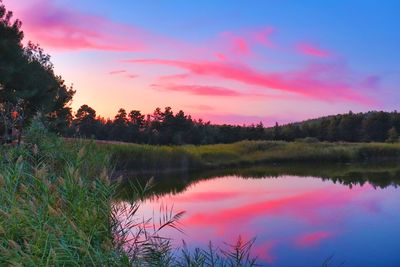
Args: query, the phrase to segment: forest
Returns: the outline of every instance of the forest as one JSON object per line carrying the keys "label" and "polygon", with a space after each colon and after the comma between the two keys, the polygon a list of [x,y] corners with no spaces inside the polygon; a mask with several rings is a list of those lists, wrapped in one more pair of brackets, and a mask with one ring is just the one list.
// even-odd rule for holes
{"label": "forest", "polygon": [[143,115],[139,110],[133,110],[128,113],[125,109],[120,109],[113,119],[105,119],[96,115],[96,111],[87,105],[83,105],[76,113],[74,119],[67,125],[71,125],[65,134],[71,137],[80,137],[96,139],[151,144],[203,144],[230,143],[245,140],[274,140],[295,141],[301,139],[305,139],[309,141],[328,141],[333,142],[337,141],[356,142],[396,142],[399,138],[398,133],[400,129],[400,114],[396,112],[373,111],[365,113],[350,113],[324,117],[284,125],[277,124],[273,127],[265,128],[261,122],[256,125],[215,125],[208,121],[192,119],[191,115],[187,115],[181,110],[175,114],[169,106],[164,109],[156,108],[153,114]]}

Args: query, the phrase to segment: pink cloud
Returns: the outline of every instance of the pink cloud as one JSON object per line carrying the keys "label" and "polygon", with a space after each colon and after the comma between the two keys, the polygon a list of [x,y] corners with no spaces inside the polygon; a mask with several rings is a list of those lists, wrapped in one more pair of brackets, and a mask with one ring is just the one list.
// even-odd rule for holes
{"label": "pink cloud", "polygon": [[249,55],[251,52],[250,47],[246,40],[244,38],[240,37],[233,37],[232,40],[233,51],[240,55]]}
{"label": "pink cloud", "polygon": [[16,16],[20,18],[23,22],[23,28],[26,33],[28,38],[40,43],[42,46],[63,50],[95,50],[118,51],[143,51],[147,46],[143,43],[144,33],[133,27],[122,24],[116,23],[104,17],[86,14],[79,11],[57,6],[54,1],[46,0],[35,0],[23,5],[13,3],[11,6],[16,12]]}
{"label": "pink cloud", "polygon": [[271,27],[267,27],[259,31],[255,32],[252,33],[253,38],[256,43],[259,44],[269,47],[273,47],[274,45],[272,41],[271,40],[271,36],[275,31],[275,29]]}
{"label": "pink cloud", "polygon": [[198,105],[186,105],[186,107],[196,109],[196,110],[209,111],[214,110],[214,107],[207,105],[200,104]]}
{"label": "pink cloud", "polygon": [[185,80],[189,78],[191,76],[188,74],[175,74],[173,75],[167,75],[159,77],[158,80],[162,82],[166,82],[179,81]]}
{"label": "pink cloud", "polygon": [[336,74],[334,69],[328,69],[323,65],[316,65],[312,68],[307,68],[303,70],[283,73],[266,73],[258,71],[242,64],[238,64],[209,61],[188,61],[174,60],[152,59],[136,59],[134,60],[128,60],[125,62],[164,65],[184,69],[194,74],[204,76],[208,76],[240,82],[249,85],[254,85],[262,87],[266,89],[283,91],[283,92],[299,94],[311,98],[327,101],[338,101],[343,100],[368,105],[375,104],[374,100],[360,94],[353,89],[351,85],[346,82],[335,79],[328,79],[324,76]]}
{"label": "pink cloud", "polygon": [[126,77],[130,79],[137,79],[135,78],[139,77],[139,75],[131,74],[127,74]]}
{"label": "pink cloud", "polygon": [[297,246],[302,247],[316,246],[324,240],[333,236],[334,235],[330,232],[324,231],[318,231],[316,232],[304,234],[296,238],[295,243]]}
{"label": "pink cloud", "polygon": [[296,48],[297,48],[298,51],[303,54],[306,55],[317,57],[326,57],[330,56],[331,53],[316,46],[312,44],[306,43],[299,43]]}
{"label": "pink cloud", "polygon": [[272,27],[268,27],[261,29],[257,29],[247,30],[236,32],[224,32],[220,34],[220,37],[216,44],[212,45],[220,49],[224,50],[224,53],[219,52],[213,53],[218,60],[225,61],[229,58],[237,58],[244,57],[255,56],[252,50],[255,45],[260,45],[269,47],[273,47],[273,44],[270,38],[271,34],[275,31]]}
{"label": "pink cloud", "polygon": [[229,89],[221,87],[212,86],[192,85],[163,85],[153,84],[152,87],[159,89],[170,91],[183,92],[189,93],[194,95],[211,96],[242,96],[243,94],[239,92]]}
{"label": "pink cloud", "polygon": [[154,84],[150,85],[156,90],[169,91],[182,92],[194,95],[203,96],[228,97],[244,97],[251,98],[255,100],[276,99],[287,99],[291,96],[286,96],[267,94],[260,93],[254,92],[242,92],[227,88],[223,87],[202,85],[197,85],[173,84]]}
{"label": "pink cloud", "polygon": [[126,73],[126,70],[113,70],[115,71],[110,71],[109,73],[110,75],[114,75],[124,73]]}
{"label": "pink cloud", "polygon": [[227,56],[223,53],[217,52],[216,54],[215,52],[215,57],[220,60],[223,61],[227,60]]}

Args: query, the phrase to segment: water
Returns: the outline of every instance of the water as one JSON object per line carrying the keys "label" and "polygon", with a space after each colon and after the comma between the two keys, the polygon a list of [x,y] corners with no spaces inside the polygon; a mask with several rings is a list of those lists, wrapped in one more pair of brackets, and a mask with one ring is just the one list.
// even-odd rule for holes
{"label": "water", "polygon": [[[173,238],[175,246],[181,246],[183,238],[191,247],[206,247],[210,240],[217,246],[224,248],[226,243],[235,243],[239,235],[246,239],[256,238],[252,253],[258,256],[258,262],[263,266],[321,266],[324,261],[331,258],[330,266],[368,266],[400,266],[400,190],[397,186],[399,182],[397,165],[391,166],[341,166],[314,168],[308,172],[312,173],[319,172],[319,177],[307,175],[303,170],[311,167],[286,166],[282,167],[254,168],[247,170],[236,170],[229,174],[199,174],[180,177],[172,174],[168,177],[160,178],[153,195],[142,203],[139,213],[147,218],[157,215],[161,205],[167,205],[177,211],[187,211],[180,223],[184,233],[171,229],[165,229],[163,236]],[[325,174],[321,175],[321,170],[326,170]],[[302,173],[297,175],[286,173]]]}

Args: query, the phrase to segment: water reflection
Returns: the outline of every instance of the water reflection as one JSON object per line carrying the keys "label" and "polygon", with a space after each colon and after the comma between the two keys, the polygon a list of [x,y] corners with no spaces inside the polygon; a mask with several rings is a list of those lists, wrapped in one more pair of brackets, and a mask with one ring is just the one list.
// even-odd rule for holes
{"label": "water reflection", "polygon": [[[140,208],[140,213],[147,217],[152,217],[162,204],[174,205],[176,211],[184,210],[188,213],[181,221],[185,234],[169,229],[163,233],[174,239],[178,246],[184,238],[192,247],[205,246],[210,239],[218,245],[228,242],[233,243],[240,234],[245,238],[257,237],[254,250],[264,265],[281,266],[319,266],[324,260],[334,254],[332,266],[336,266],[344,261],[346,266],[398,266],[400,259],[398,252],[400,245],[400,196],[398,188],[400,181],[400,172],[397,164],[376,165],[357,165],[313,166],[297,165],[257,167],[238,170],[218,170],[211,173],[173,174],[156,177],[156,185]],[[121,199],[127,199],[131,194],[128,185],[121,192]]]}

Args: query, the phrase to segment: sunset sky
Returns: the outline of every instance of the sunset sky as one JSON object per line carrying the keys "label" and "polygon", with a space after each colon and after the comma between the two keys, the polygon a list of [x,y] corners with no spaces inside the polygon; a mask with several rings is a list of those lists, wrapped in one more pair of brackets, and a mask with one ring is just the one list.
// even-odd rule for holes
{"label": "sunset sky", "polygon": [[4,4],[22,20],[26,39],[38,43],[51,55],[57,74],[61,74],[68,84],[73,83],[77,92],[72,105],[75,111],[81,104],[88,104],[104,117],[113,117],[120,107],[130,110],[137,109],[149,114],[157,107],[171,106],[174,111],[183,110],[194,117],[218,123],[249,124],[261,121],[268,125],[278,122],[283,123],[337,113],[399,109],[400,89],[400,17],[400,1],[351,0],[347,1],[328,0],[322,1],[262,1],[216,0],[190,1],[185,0],[141,1],[122,0],[114,1],[86,0],[82,1],[53,0],[4,0]]}

